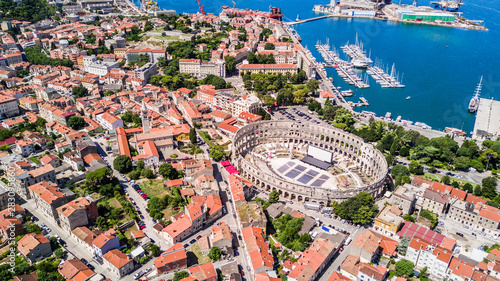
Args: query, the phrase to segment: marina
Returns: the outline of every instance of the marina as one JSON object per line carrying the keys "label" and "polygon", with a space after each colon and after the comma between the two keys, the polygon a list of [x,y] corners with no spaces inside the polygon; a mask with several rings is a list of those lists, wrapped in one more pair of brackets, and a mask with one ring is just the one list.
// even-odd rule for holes
{"label": "marina", "polygon": [[329,44],[323,44],[319,43],[315,45],[317,50],[318,50],[325,61],[325,66],[329,66],[334,67],[338,75],[345,80],[347,84],[353,85],[358,88],[369,88],[368,80],[366,76],[365,79],[358,76],[353,70],[353,64],[349,62],[343,60],[339,58],[338,54],[334,51],[330,50]]}

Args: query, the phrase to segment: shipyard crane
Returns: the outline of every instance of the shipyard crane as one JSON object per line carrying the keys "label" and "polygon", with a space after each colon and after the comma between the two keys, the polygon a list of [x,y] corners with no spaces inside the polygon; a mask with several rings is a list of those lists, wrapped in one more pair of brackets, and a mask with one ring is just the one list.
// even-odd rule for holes
{"label": "shipyard crane", "polygon": [[200,12],[202,15],[205,15],[206,13],[204,9],[204,6],[201,2],[201,0],[195,0],[198,4]]}
{"label": "shipyard crane", "polygon": [[232,1],[233,5],[233,11],[235,8],[235,1]]}

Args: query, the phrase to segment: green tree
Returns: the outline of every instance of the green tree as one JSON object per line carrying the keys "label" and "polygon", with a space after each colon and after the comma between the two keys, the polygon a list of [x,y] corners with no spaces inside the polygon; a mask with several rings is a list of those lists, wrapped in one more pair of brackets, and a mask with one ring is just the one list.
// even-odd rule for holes
{"label": "green tree", "polygon": [[158,257],[160,254],[160,248],[156,245],[152,243],[150,245],[150,250],[152,255],[156,257]]}
{"label": "green tree", "polygon": [[424,173],[423,166],[422,166],[416,161],[411,161],[409,165],[409,169],[410,173],[417,175],[423,175]]}
{"label": "green tree", "polygon": [[36,224],[32,223],[28,223],[26,226],[26,229],[28,233],[33,233],[40,234],[41,232],[41,231],[40,227]]}
{"label": "green tree", "polygon": [[472,184],[468,183],[465,183],[462,188],[462,189],[468,193],[472,194],[473,192],[473,188]]}
{"label": "green tree", "polygon": [[145,166],[145,164],[143,160],[139,160],[138,162],[137,160],[136,166],[138,170],[143,170]]}
{"label": "green tree", "polygon": [[143,169],[141,172],[141,176],[142,176],[149,179],[153,179],[155,176],[154,172],[150,169]]}
{"label": "green tree", "polygon": [[403,219],[407,220],[405,221],[415,222],[415,217],[413,217],[413,216],[409,214],[405,214],[404,216],[403,214]]}
{"label": "green tree", "polygon": [[66,252],[61,248],[59,248],[55,250],[54,253],[55,256],[60,259],[64,258],[66,256]]}
{"label": "green tree", "polygon": [[36,121],[36,125],[41,128],[43,128],[47,122],[46,120],[40,117],[38,117]]}
{"label": "green tree", "polygon": [[268,202],[271,204],[275,203],[279,201],[279,194],[275,188],[270,194],[269,197]]}
{"label": "green tree", "polygon": [[108,168],[101,168],[89,173],[86,176],[86,183],[89,187],[94,188],[104,185],[110,182],[112,173],[110,169]]}
{"label": "green tree", "polygon": [[465,170],[469,168],[470,166],[470,158],[465,156],[459,156],[454,160],[454,164],[455,168],[461,170]]}
{"label": "green tree", "polygon": [[497,179],[494,177],[490,177],[492,176],[485,178],[482,181],[482,195],[487,198],[490,199],[492,199],[496,197],[497,193],[496,189],[497,183]]}
{"label": "green tree", "polygon": [[178,281],[184,278],[189,277],[189,274],[185,271],[178,271],[174,273],[173,281]]}
{"label": "green tree", "polygon": [[235,57],[231,56],[227,55],[229,56],[225,56],[224,61],[225,59],[226,69],[227,73],[229,74],[233,74],[235,72],[236,68],[236,66],[237,62]]}
{"label": "green tree", "polygon": [[397,164],[399,165],[395,165],[392,167],[391,174],[392,177],[395,178],[399,176],[409,176],[410,174],[410,172],[406,166]]}
{"label": "green tree", "polygon": [[264,49],[267,50],[273,50],[275,49],[275,45],[271,43],[266,43]]}
{"label": "green tree", "polygon": [[68,123],[67,123],[69,127],[75,130],[79,130],[85,127],[86,124],[84,118],[79,116],[72,116],[68,119]]}
{"label": "green tree", "polygon": [[441,179],[441,183],[442,183],[446,185],[450,185],[451,183],[451,177],[447,175],[443,176]]}
{"label": "green tree", "polygon": [[358,210],[358,212],[351,217],[353,217],[352,222],[353,220],[353,223],[364,225],[367,224],[372,221],[374,214],[369,206],[361,206]]}
{"label": "green tree", "polygon": [[419,272],[419,277],[420,281],[429,281],[430,279],[428,277],[428,272],[427,274],[428,269],[429,268],[425,267]]}
{"label": "green tree", "polygon": [[88,95],[88,91],[87,88],[81,86],[77,86],[72,89],[72,94],[75,99],[87,96]]}
{"label": "green tree", "polygon": [[222,250],[217,247],[212,247],[209,252],[208,257],[209,257],[213,260],[211,261],[218,261],[220,258],[222,254]]}
{"label": "green tree", "polygon": [[477,196],[481,196],[482,194],[482,190],[481,186],[477,185],[476,186],[474,189],[474,195]]}
{"label": "green tree", "polygon": [[149,32],[147,31],[153,30],[153,26],[151,22],[148,20],[146,20],[144,28],[144,32]]}
{"label": "green tree", "polygon": [[190,130],[189,137],[190,141],[194,146],[197,142],[196,128],[195,130],[195,128],[191,128]]}
{"label": "green tree", "polygon": [[211,149],[209,155],[211,157],[216,161],[220,161],[225,154],[224,149],[222,146],[218,145],[217,145]]}
{"label": "green tree", "polygon": [[396,276],[402,277],[406,277],[407,278],[412,276],[413,274],[413,269],[414,265],[413,262],[409,261],[405,259],[403,259],[397,262],[396,262],[395,266]]}
{"label": "green tree", "polygon": [[404,236],[399,244],[398,243],[397,250],[399,255],[401,256],[405,256],[407,251],[407,249],[411,241],[411,237],[407,236],[405,236],[405,238]]}
{"label": "green tree", "polygon": [[137,169],[132,171],[128,174],[128,177],[132,180],[136,180],[140,178],[141,174],[141,170]]}
{"label": "green tree", "polygon": [[172,180],[175,179],[177,179],[179,175],[179,172],[169,163],[162,163],[159,167],[158,173],[164,178]]}
{"label": "green tree", "polygon": [[132,162],[130,157],[126,155],[120,155],[114,159],[113,164],[113,168],[119,172],[122,173],[127,173],[131,171],[132,169]]}

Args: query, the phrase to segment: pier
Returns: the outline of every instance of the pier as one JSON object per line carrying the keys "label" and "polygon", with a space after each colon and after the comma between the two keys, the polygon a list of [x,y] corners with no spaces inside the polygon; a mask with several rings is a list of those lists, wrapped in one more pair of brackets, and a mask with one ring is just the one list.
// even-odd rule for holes
{"label": "pier", "polygon": [[380,84],[382,88],[402,88],[406,86],[402,84],[394,77],[394,64],[393,66],[393,70],[390,76],[389,74],[388,74],[384,72],[381,68],[376,66],[370,67],[368,67],[367,72],[368,74],[372,76],[372,78],[376,80],[376,82]]}
{"label": "pier", "polygon": [[320,16],[312,18],[302,20],[291,22],[285,22],[284,24],[288,26],[299,24],[322,19],[324,18],[333,17],[333,15],[326,15],[324,16]]}
{"label": "pier", "polygon": [[340,59],[337,55],[333,53],[328,45],[321,44],[317,44],[316,47],[327,63],[328,64],[335,64],[337,73],[341,77],[349,84],[353,85],[358,88],[367,88],[370,86],[366,83],[352,71],[352,65],[349,63]]}

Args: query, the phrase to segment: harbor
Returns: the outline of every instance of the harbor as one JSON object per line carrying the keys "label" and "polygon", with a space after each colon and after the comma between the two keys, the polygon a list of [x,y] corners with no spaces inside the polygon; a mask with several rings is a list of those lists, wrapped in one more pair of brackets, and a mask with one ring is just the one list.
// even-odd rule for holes
{"label": "harbor", "polygon": [[391,70],[391,74],[389,74],[380,67],[378,66],[374,66],[368,67],[367,72],[367,74],[371,75],[374,80],[379,84],[380,84],[382,88],[404,88],[405,86],[399,80],[398,75],[395,69],[394,63]]}
{"label": "harbor", "polygon": [[458,10],[462,4],[452,1],[431,2],[432,6],[417,6],[417,1],[413,1],[413,5],[387,4],[376,2],[356,0],[331,0],[330,4],[325,5],[315,4],[312,10],[316,13],[325,13],[334,17],[347,18],[368,18],[381,20],[426,25],[449,27],[487,31],[488,30],[484,25],[484,21],[480,20],[472,20],[464,18]]}

